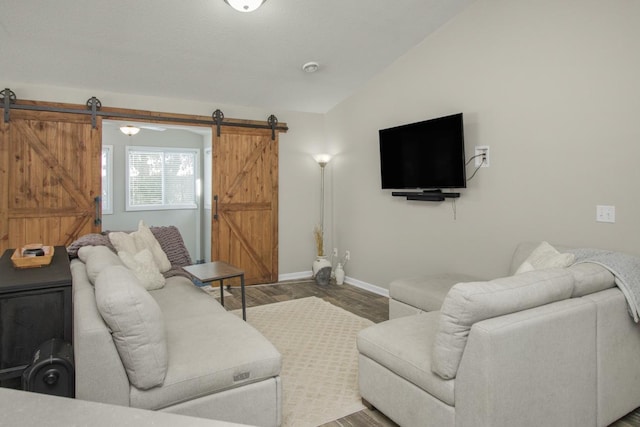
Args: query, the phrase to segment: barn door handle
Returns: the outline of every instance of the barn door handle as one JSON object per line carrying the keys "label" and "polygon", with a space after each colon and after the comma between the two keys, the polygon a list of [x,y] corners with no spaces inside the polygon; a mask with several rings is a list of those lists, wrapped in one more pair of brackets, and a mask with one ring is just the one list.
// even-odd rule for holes
{"label": "barn door handle", "polygon": [[218,220],[218,197],[219,196],[215,195],[213,197],[215,204],[215,211],[213,217],[214,220]]}
{"label": "barn door handle", "polygon": [[95,207],[95,214],[94,225],[96,226],[101,225],[100,209],[101,203],[101,197],[97,195],[94,199]]}

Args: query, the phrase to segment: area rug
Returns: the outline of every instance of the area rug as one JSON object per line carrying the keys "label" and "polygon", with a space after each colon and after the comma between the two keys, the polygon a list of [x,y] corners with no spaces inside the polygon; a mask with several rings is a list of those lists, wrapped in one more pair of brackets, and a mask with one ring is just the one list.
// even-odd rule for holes
{"label": "area rug", "polygon": [[[246,309],[248,322],[270,340],[283,356],[283,365],[281,373],[283,392],[283,426],[307,426],[314,427],[335,420],[364,409],[358,390],[358,372],[356,338],[358,331],[374,323],[315,297],[304,298],[260,306]],[[235,310],[234,314],[241,315],[240,310]]]}
{"label": "area rug", "polygon": [[[200,288],[208,293],[213,297],[216,298],[220,298],[220,289],[219,285],[211,286],[213,285],[203,285],[205,286],[200,286]],[[233,295],[225,289],[223,292],[224,297],[232,297]]]}

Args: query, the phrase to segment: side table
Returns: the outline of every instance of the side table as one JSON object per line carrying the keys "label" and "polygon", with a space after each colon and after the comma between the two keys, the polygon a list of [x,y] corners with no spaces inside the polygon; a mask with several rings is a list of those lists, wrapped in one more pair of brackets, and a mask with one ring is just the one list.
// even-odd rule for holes
{"label": "side table", "polygon": [[218,281],[220,282],[220,300],[223,307],[224,305],[224,289],[223,284],[225,279],[240,277],[241,285],[242,309],[242,317],[246,322],[246,308],[244,271],[222,261],[215,261],[201,264],[196,264],[184,267],[184,270],[203,283]]}
{"label": "side table", "polygon": [[6,250],[0,260],[0,385],[11,387],[16,385],[25,369],[32,361],[33,353],[40,344],[54,337],[72,343],[72,281],[67,252],[65,246],[56,246],[50,265],[36,268],[18,269],[13,266],[10,258],[15,249]]}

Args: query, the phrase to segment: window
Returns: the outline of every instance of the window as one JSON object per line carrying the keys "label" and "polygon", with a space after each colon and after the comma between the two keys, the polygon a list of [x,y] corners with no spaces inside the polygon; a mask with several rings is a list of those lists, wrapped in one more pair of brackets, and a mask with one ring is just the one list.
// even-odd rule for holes
{"label": "window", "polygon": [[109,145],[103,145],[102,150],[102,197],[101,201],[102,205],[102,214],[113,214],[113,198],[112,194],[113,180],[113,146]]}
{"label": "window", "polygon": [[126,186],[127,190],[126,211],[145,210],[182,209],[197,209],[196,198],[196,181],[199,149],[184,149],[145,147],[127,147],[126,151],[127,165]]}

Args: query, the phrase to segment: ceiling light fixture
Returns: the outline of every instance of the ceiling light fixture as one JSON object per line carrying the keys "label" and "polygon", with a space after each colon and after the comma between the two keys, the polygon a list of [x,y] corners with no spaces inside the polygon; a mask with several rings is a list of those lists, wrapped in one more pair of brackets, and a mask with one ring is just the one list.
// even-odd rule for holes
{"label": "ceiling light fixture", "polygon": [[319,64],[316,62],[307,62],[309,63],[305,63],[302,67],[302,70],[308,73],[312,73],[316,72],[319,68]]}
{"label": "ceiling light fixture", "polygon": [[224,0],[226,3],[236,10],[242,12],[250,12],[254,11],[260,7],[266,0]]}
{"label": "ceiling light fixture", "polygon": [[128,125],[120,127],[120,131],[124,134],[130,136],[136,135],[140,130],[140,128],[131,125]]}

